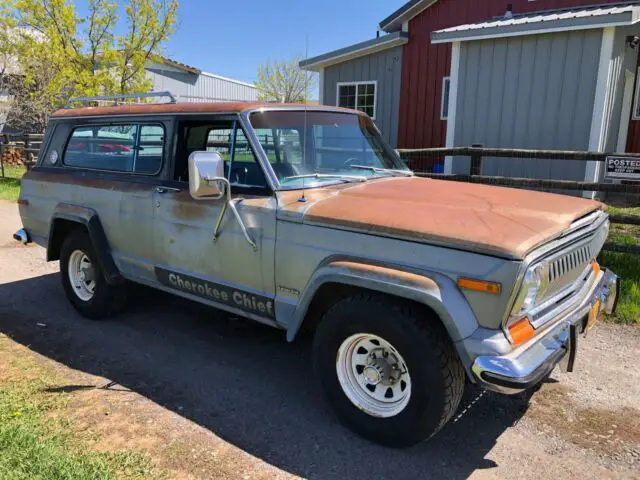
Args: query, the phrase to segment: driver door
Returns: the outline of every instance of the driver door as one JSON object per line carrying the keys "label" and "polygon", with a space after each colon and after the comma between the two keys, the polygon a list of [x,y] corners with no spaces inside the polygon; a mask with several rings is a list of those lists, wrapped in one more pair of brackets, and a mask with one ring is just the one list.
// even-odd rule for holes
{"label": "driver door", "polygon": [[[275,323],[274,299],[275,295],[274,274],[276,199],[266,182],[260,165],[239,124],[234,117],[209,117],[204,120],[182,120],[178,122],[173,178],[155,191],[154,205],[156,210],[155,235],[154,241],[158,263],[155,267],[156,278],[164,289],[269,323]],[[218,238],[214,241],[214,229],[219,216],[226,203],[226,196],[217,200],[194,200],[189,193],[187,160],[190,153],[201,150],[218,152],[225,161],[225,174],[231,183],[231,198],[240,200],[236,206],[248,234],[255,244],[256,249],[249,243],[232,211],[227,207],[220,226]]]}

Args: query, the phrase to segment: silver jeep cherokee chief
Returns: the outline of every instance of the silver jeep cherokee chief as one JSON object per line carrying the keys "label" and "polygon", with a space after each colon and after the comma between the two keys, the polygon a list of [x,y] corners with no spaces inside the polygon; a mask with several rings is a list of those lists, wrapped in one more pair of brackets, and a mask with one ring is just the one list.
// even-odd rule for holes
{"label": "silver jeep cherokee chief", "polygon": [[24,177],[19,202],[24,227],[14,237],[46,247],[48,261],[59,260],[63,287],[70,302],[85,318],[100,319],[118,314],[126,304],[127,282],[141,283],[282,329],[292,342],[302,327],[314,331],[313,356],[317,376],[339,419],[361,436],[391,446],[410,446],[435,434],[455,413],[466,381],[503,393],[515,393],[539,384],[559,362],[571,371],[574,362],[577,336],[591,327],[601,312],[614,312],[619,281],[613,273],[600,268],[595,259],[608,234],[609,220],[602,203],[568,196],[415,177],[382,138],[370,118],[359,112],[337,108],[238,103],[175,104],[177,103],[62,109],[51,117],[37,166]]}

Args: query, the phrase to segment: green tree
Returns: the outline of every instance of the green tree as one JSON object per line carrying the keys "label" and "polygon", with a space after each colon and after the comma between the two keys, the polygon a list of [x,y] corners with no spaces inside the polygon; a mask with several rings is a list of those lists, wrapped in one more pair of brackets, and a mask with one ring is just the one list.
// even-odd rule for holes
{"label": "green tree", "polygon": [[258,68],[256,86],[258,90],[260,100],[290,103],[304,103],[310,98],[311,93],[317,82],[317,78],[313,73],[302,70],[299,66],[301,58],[299,55],[290,60],[284,60],[270,61]]}
{"label": "green tree", "polygon": [[[24,123],[44,124],[50,112],[74,96],[103,95],[147,91],[151,86],[144,69],[145,62],[161,52],[162,46],[174,31],[177,17],[178,0],[126,0],[123,19],[118,13],[118,3],[114,0],[87,0],[87,17],[79,16],[72,0],[0,0],[0,51],[10,51],[18,65],[19,75],[13,75],[11,92],[17,108],[30,110],[37,118],[21,118]],[[122,31],[122,35],[116,35],[116,30]]]}

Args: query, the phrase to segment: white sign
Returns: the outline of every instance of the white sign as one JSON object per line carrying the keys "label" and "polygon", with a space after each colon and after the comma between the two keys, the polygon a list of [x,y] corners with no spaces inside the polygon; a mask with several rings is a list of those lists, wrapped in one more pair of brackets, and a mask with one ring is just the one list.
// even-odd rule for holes
{"label": "white sign", "polygon": [[609,178],[617,178],[635,180],[640,181],[640,157],[630,157],[608,156],[606,159],[605,172],[605,176]]}

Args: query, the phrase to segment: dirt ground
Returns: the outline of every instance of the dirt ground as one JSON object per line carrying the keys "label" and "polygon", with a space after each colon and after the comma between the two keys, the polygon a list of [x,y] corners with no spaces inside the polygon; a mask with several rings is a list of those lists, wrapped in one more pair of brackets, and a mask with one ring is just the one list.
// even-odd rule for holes
{"label": "dirt ground", "polygon": [[640,478],[640,328],[600,324],[580,345],[577,372],[570,374],[556,373],[536,392],[507,397],[469,387],[455,420],[430,442],[405,450],[391,450],[363,441],[339,425],[331,414],[312,375],[308,340],[286,344],[283,334],[164,294],[142,290],[127,314],[109,322],[90,322],[77,315],[63,296],[56,263],[46,264],[43,248],[17,245],[10,236],[21,224],[14,204],[0,202],[0,367],[12,356],[31,356],[64,381],[49,390],[70,396],[67,412],[78,435],[98,451],[128,448],[147,451],[156,465],[174,478],[233,478],[254,479],[303,477],[316,479],[369,478],[419,479],[440,478]]}

